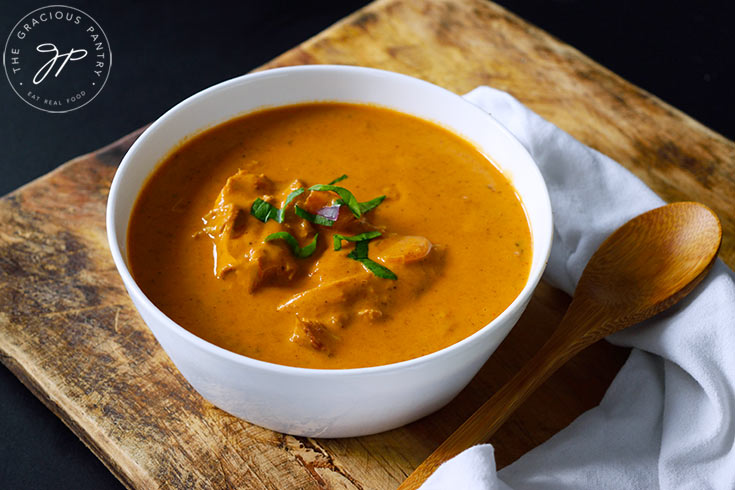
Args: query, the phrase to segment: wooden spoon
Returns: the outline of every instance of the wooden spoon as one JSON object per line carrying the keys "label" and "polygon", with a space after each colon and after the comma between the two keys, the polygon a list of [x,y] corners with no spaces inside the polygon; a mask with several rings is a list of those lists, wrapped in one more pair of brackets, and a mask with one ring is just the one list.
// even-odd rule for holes
{"label": "wooden spoon", "polygon": [[418,488],[440,464],[475,444],[486,442],[520,405],[552,374],[576,354],[599,339],[649,318],[673,305],[685,296],[702,280],[714,263],[722,238],[721,225],[715,213],[701,203],[681,202],[657,208],[630,220],[605,240],[589,261],[576,288],[572,302],[556,330],[535,356],[502,388],[484,404],[418,467],[398,489],[405,490]]}

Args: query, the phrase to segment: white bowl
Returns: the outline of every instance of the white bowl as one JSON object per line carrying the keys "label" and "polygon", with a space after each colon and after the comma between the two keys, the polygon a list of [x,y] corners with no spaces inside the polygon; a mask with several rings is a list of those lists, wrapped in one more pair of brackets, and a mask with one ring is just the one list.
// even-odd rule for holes
{"label": "white bowl", "polygon": [[[539,170],[526,150],[507,130],[486,113],[455,94],[427,82],[391,72],[358,67],[317,65],[275,69],[239,77],[213,86],[181,102],[158,119],[139,138],[125,156],[112,183],[107,208],[107,232],[113,259],[137,310],[181,373],[202,396],[227,412],[264,427],[286,433],[317,437],[344,437],[370,434],[401,426],[437,410],[454,398],[479,370],[521,316],[543,272],[551,249],[552,217],[547,189]],[[309,101],[337,101],[375,104],[434,121],[473,142],[497,164],[514,185],[526,208],[533,239],[533,259],[527,284],[512,304],[497,318],[471,336],[451,346],[419,358],[383,366],[337,370],[306,369],[267,363],[230,352],[199,338],[172,321],[149,300],[134,281],[127,264],[126,237],[132,207],[144,182],[164,156],[185,137],[236,116],[267,106],[277,106]]]}

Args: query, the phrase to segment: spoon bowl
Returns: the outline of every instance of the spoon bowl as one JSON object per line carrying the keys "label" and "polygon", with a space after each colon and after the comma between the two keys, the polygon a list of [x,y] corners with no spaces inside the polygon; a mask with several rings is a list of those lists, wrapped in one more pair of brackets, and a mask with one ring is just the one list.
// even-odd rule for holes
{"label": "spoon bowl", "polygon": [[713,211],[701,204],[693,202],[681,202],[664,206],[637,216],[619,228],[604,241],[590,259],[582,274],[569,307],[556,330],[535,356],[503,387],[484,404],[415,470],[398,490],[417,489],[440,464],[475,444],[486,442],[524,400],[552,374],[581,350],[608,335],[652,317],[679,301],[700,283],[714,263],[721,244],[722,230],[719,220]]}
{"label": "spoon bowl", "polygon": [[664,310],[678,301],[692,290],[709,271],[719,250],[722,234],[721,224],[714,212],[702,204],[691,202],[679,202],[651,210],[629,221],[618,229],[603,242],[587,264],[574,293],[575,302],[592,302],[607,312],[609,326],[600,330],[601,337],[626,326],[638,323]]}

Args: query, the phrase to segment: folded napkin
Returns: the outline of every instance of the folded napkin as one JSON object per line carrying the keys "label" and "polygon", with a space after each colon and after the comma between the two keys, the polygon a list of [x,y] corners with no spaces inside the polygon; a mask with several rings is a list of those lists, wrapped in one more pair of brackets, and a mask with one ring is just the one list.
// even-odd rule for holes
{"label": "folded napkin", "polygon": [[[423,486],[422,490],[451,489],[479,490],[484,489],[546,490],[565,489],[735,489],[735,275],[719,260],[707,278],[681,303],[654,318],[607,338],[614,344],[634,348],[598,407],[587,411],[565,429],[500,472],[496,472],[492,445],[475,446],[441,466]],[[647,186],[613,160],[586,146],[523,106],[507,93],[482,86],[464,97],[491,114],[514,134],[534,157],[548,185],[554,217],[554,243],[544,279],[571,294],[590,256],[609,234],[635,215],[664,204]]]}

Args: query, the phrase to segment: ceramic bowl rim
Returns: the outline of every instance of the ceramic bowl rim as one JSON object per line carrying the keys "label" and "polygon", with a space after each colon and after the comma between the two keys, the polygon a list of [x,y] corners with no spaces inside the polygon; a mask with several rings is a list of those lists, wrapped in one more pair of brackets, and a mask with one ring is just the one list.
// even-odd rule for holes
{"label": "ceramic bowl rim", "polygon": [[[131,297],[136,300],[136,305],[141,304],[172,332],[209,353],[247,367],[289,375],[331,377],[382,374],[414,368],[452,355],[486,335],[529,300],[542,276],[550,255],[553,230],[551,207],[547,186],[535,161],[521,143],[500,123],[489,114],[457,94],[429,82],[410,76],[379,69],[344,65],[303,65],[278,68],[244,75],[216,84],[192,95],[165,112],[140,135],[124,156],[115,174],[108,197],[106,212],[106,223],[109,246],[116,266]],[[121,184],[139,149],[148,138],[155,137],[156,131],[179,113],[184,108],[200,99],[243,82],[285,74],[295,74],[311,71],[346,71],[371,75],[393,77],[437,89],[456,99],[458,104],[466,105],[483,114],[533,163],[532,167],[543,184],[545,195],[540,197],[548,211],[546,219],[550,224],[548,236],[539,236],[530,224],[533,237],[533,252],[543,254],[543,265],[534,276],[530,275],[523,289],[501,314],[469,336],[447,347],[416,358],[383,365],[355,368],[332,369],[295,367],[255,359],[227,350],[191,333],[164,314],[142,291],[132,276],[118,244],[115,211],[120,200],[120,190]],[[148,177],[157,166],[159,161],[149,169]],[[182,135],[182,139],[191,135]]]}

